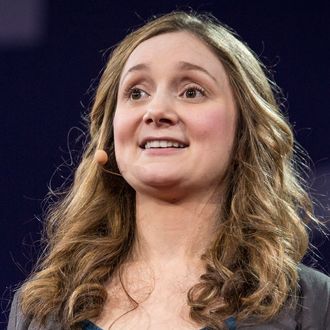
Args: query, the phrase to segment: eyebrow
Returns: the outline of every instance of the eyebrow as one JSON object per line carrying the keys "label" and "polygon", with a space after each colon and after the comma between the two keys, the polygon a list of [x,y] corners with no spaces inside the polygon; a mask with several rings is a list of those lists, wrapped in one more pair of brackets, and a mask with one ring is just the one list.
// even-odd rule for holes
{"label": "eyebrow", "polygon": [[121,82],[123,82],[126,76],[130,73],[135,71],[139,71],[144,70],[148,71],[150,70],[150,66],[148,64],[142,63],[131,67],[123,76],[121,79]]}
{"label": "eyebrow", "polygon": [[180,61],[178,64],[178,69],[189,71],[200,71],[206,74],[213,80],[216,82],[217,82],[216,78],[207,70],[204,68],[198,65],[190,63],[191,62]]}
{"label": "eyebrow", "polygon": [[[217,82],[216,78],[208,71],[202,67],[198,65],[189,62],[181,61],[179,62],[178,63],[177,67],[179,70],[192,71],[198,71],[202,72],[206,74],[213,80]],[[147,64],[145,63],[141,63],[131,67],[123,76],[121,80],[124,81],[125,77],[130,73],[134,72],[135,71],[142,71],[144,70],[149,71],[151,67]]]}

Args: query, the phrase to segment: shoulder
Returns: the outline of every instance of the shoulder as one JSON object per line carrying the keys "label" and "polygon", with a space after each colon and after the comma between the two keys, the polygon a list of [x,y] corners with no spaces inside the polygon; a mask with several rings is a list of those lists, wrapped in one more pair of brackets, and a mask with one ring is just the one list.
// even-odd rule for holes
{"label": "shoulder", "polygon": [[30,320],[26,317],[23,314],[21,310],[19,302],[20,298],[20,290],[17,290],[15,294],[12,302],[10,312],[7,330],[22,330],[27,329],[29,328]]}
{"label": "shoulder", "polygon": [[238,328],[242,330],[278,330],[305,329],[330,330],[330,278],[324,274],[316,270],[299,263],[298,268],[300,293],[297,304],[292,305],[290,304],[286,305],[276,317],[262,324],[246,326],[244,323]]}
{"label": "shoulder", "polygon": [[316,329],[326,329],[326,325],[330,325],[330,277],[314,269],[301,264],[298,266],[299,279],[299,283],[302,297],[300,318],[303,326],[307,328],[308,326]]}
{"label": "shoulder", "polygon": [[306,266],[301,263],[298,267],[299,278],[299,282],[302,292],[304,296],[309,296],[311,299],[314,295],[315,298],[320,296],[325,297],[330,297],[330,277],[312,268]]}
{"label": "shoulder", "polygon": [[45,325],[41,326],[36,322],[31,317],[24,315],[20,306],[20,290],[15,292],[15,294],[11,306],[9,318],[8,323],[7,330],[51,330],[56,329],[61,330],[62,326],[57,322],[50,317],[48,321],[47,321]]}
{"label": "shoulder", "polygon": [[309,281],[310,283],[317,284],[315,285],[320,284],[328,286],[330,285],[330,277],[319,271],[303,264],[299,264],[298,267],[298,272],[301,280],[305,282],[305,281]]}

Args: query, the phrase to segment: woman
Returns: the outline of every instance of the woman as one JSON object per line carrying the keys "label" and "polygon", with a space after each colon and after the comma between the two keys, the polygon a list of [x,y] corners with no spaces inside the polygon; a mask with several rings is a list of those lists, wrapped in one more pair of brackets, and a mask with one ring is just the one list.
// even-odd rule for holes
{"label": "woman", "polygon": [[[90,119],[90,141],[84,153],[73,184],[63,200],[54,205],[48,215],[47,248],[37,269],[15,296],[8,329],[248,329],[325,329],[330,322],[329,309],[329,278],[299,263],[308,249],[307,221],[315,221],[311,201],[301,185],[293,155],[294,142],[291,130],[276,101],[276,85],[266,77],[264,68],[253,53],[229,30],[209,16],[180,12],[175,12],[155,19],[126,37],[114,51],[100,81]],[[316,297],[322,301],[322,307],[314,304]]]}

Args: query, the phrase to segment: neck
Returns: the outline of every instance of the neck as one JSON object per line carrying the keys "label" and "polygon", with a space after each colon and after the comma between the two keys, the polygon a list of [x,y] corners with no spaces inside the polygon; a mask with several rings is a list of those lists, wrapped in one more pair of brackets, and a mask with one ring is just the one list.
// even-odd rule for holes
{"label": "neck", "polygon": [[162,269],[171,265],[175,265],[180,264],[184,268],[190,268],[202,263],[201,257],[214,237],[215,230],[217,226],[218,219],[217,219],[219,200],[215,201],[209,196],[197,199],[183,200],[173,203],[156,199],[137,193],[136,200],[136,220],[137,232],[136,239],[133,251],[134,259],[138,260],[142,260],[154,268]]}

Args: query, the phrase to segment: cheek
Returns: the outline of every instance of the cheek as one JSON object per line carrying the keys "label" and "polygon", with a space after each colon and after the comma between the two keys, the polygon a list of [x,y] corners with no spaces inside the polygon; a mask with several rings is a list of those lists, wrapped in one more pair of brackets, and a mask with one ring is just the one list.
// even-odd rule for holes
{"label": "cheek", "polygon": [[116,110],[115,116],[114,117],[113,124],[114,136],[115,146],[117,145],[118,147],[123,145],[132,140],[134,131],[133,132],[134,127],[134,124],[135,120],[133,116],[128,116],[130,115],[126,111]]}
{"label": "cheek", "polygon": [[200,117],[198,121],[199,125],[196,128],[196,132],[198,132],[199,138],[208,143],[208,149],[216,149],[220,146],[225,147],[226,145],[230,149],[232,146],[235,134],[236,124],[236,115],[232,112],[225,109],[220,109],[217,111],[210,111],[206,116]]}
{"label": "cheek", "polygon": [[113,129],[115,148],[117,149],[118,146],[123,139],[125,139],[125,128],[123,124],[124,123],[120,116],[116,113],[113,120]]}
{"label": "cheek", "polygon": [[123,170],[125,166],[126,160],[125,162],[126,155],[125,150],[125,146],[129,140],[129,134],[130,128],[129,130],[130,125],[123,115],[120,114],[119,115],[117,111],[114,117],[113,124],[114,143],[116,160],[118,165],[119,169]]}
{"label": "cheek", "polygon": [[135,149],[138,143],[137,134],[139,126],[139,115],[134,113],[117,109],[113,121],[113,127],[114,141],[116,160],[118,165],[120,169],[124,169],[129,162],[130,162],[129,158],[132,154],[133,149]]}

